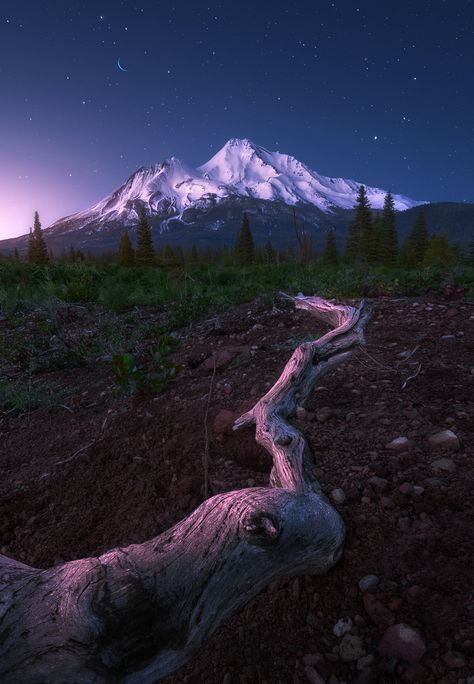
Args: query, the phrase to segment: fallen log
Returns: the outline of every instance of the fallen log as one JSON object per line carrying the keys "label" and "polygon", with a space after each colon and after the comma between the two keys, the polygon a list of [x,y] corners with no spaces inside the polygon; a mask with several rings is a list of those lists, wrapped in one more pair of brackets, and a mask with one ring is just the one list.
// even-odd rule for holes
{"label": "fallen log", "polygon": [[5,684],[103,684],[107,683],[144,684],[155,682],[178,669],[191,658],[218,627],[272,581],[298,574],[322,574],[335,564],[342,554],[345,532],[342,519],[326,499],[314,475],[314,459],[303,435],[287,421],[307,400],[317,381],[326,373],[350,357],[356,347],[364,342],[364,330],[370,316],[370,305],[362,302],[358,308],[334,305],[318,297],[292,297],[296,307],[305,309],[333,327],[325,336],[297,347],[276,383],[254,407],[235,422],[234,430],[255,424],[257,441],[271,453],[274,462],[268,487],[255,487],[212,496],[181,522],[150,541],[110,551],[98,557],[75,560],[43,571],[0,555],[0,681]]}

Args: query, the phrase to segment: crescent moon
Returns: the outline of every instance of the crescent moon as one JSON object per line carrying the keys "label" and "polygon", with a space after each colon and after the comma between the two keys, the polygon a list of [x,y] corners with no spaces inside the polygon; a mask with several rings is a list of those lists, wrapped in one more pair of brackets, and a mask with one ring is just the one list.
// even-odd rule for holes
{"label": "crescent moon", "polygon": [[127,69],[126,69],[121,65],[120,60],[120,56],[117,61],[117,65],[119,69],[123,72],[127,72]]}

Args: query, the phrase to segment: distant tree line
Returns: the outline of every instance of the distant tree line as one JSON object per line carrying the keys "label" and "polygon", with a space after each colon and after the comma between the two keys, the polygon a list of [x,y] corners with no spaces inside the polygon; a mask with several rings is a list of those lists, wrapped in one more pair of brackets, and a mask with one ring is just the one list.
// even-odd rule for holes
{"label": "distant tree line", "polygon": [[[123,266],[157,266],[168,268],[214,264],[244,266],[298,262],[303,264],[315,262],[325,266],[357,266],[414,267],[435,265],[452,266],[460,261],[474,266],[474,236],[466,250],[462,252],[459,245],[450,243],[446,234],[441,233],[430,236],[423,209],[420,208],[416,219],[404,242],[400,246],[396,225],[396,215],[393,197],[390,192],[386,193],[382,210],[375,212],[371,208],[365,187],[361,185],[358,192],[354,218],[348,229],[344,248],[340,250],[337,243],[335,231],[331,228],[327,231],[323,251],[317,254],[312,248],[312,234],[303,224],[299,224],[294,210],[295,244],[283,250],[275,248],[269,237],[263,245],[255,245],[248,216],[244,214],[233,248],[225,245],[214,248],[198,249],[195,245],[186,250],[179,246],[166,245],[162,248],[154,248],[149,221],[144,210],[139,214],[136,230],[137,241],[134,249],[127,229],[122,234],[118,252],[108,251],[99,256],[71,247],[54,257],[55,261],[75,263],[85,261],[103,263],[118,263]],[[53,260],[53,256],[47,249],[38,213],[35,211],[33,227],[29,231],[27,259],[30,263],[46,264]],[[20,259],[16,248],[12,258]]]}

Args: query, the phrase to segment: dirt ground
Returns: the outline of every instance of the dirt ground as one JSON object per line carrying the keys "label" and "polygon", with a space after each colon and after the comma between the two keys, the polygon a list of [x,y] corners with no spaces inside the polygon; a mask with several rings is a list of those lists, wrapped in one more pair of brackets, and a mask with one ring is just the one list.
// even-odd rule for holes
{"label": "dirt ground", "polygon": [[[432,296],[415,299],[378,299],[367,332],[367,348],[321,382],[298,421],[315,453],[317,474],[326,493],[342,488],[346,501],[336,504],[347,526],[347,541],[342,561],[324,577],[304,576],[271,586],[220,628],[193,662],[164,681],[215,684],[292,684],[325,681],[329,684],[412,681],[443,684],[474,683],[474,465],[471,446],[474,421],[474,302]],[[181,345],[172,357],[183,367],[176,381],[159,396],[121,397],[113,381],[111,359],[106,354],[81,367],[42,373],[39,381],[65,398],[59,404],[30,411],[5,411],[0,421],[0,552],[34,566],[44,567],[152,538],[189,513],[201,500],[205,441],[204,418],[213,368],[212,355],[220,352],[210,403],[210,479],[212,493],[267,483],[270,458],[254,441],[252,430],[230,434],[223,409],[240,416],[274,383],[296,344],[325,331],[309,314],[282,307],[276,309],[257,301],[179,331]],[[389,624],[405,623],[419,631],[428,649],[418,665],[411,668],[379,654],[379,643]],[[351,635],[360,638],[361,657],[351,660],[342,658],[341,638],[332,631],[340,618],[352,619]],[[449,428],[460,441],[451,448],[434,447],[427,438]],[[369,593],[361,591],[358,580],[371,573],[380,581]],[[408,437],[408,448],[401,452],[386,447],[397,437]],[[4,341],[12,333],[8,317],[0,322]],[[140,354],[155,340],[144,340]]]}

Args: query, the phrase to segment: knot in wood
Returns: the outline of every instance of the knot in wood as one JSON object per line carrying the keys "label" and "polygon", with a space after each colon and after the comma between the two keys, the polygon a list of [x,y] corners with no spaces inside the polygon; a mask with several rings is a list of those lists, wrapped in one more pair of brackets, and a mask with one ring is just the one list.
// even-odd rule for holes
{"label": "knot in wood", "polygon": [[283,446],[288,446],[292,441],[292,437],[291,435],[287,433],[283,433],[283,434],[277,437],[275,441],[278,445]]}
{"label": "knot in wood", "polygon": [[245,533],[245,537],[250,543],[265,546],[272,545],[276,543],[281,533],[281,525],[279,520],[273,513],[267,512],[252,512],[243,522],[243,529]]}

